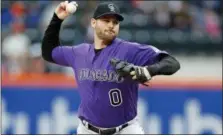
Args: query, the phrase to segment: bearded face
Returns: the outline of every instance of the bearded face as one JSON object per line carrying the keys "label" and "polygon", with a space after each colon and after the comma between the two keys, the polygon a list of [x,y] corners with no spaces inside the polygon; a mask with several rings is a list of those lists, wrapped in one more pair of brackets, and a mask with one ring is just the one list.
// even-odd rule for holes
{"label": "bearded face", "polygon": [[108,16],[104,16],[96,20],[94,19],[93,18],[91,22],[92,24],[93,29],[94,27],[95,32],[98,37],[99,38],[106,41],[110,41],[114,39],[118,34],[119,30],[119,22],[115,16],[113,15],[106,15]]}

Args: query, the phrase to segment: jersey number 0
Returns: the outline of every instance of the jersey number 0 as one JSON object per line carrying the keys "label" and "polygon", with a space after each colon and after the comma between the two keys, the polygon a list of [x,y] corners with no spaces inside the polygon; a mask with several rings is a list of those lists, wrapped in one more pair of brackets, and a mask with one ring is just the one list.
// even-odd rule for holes
{"label": "jersey number 0", "polygon": [[116,88],[115,89],[111,89],[109,92],[109,97],[111,105],[115,107],[121,105],[122,103],[122,97],[121,90],[120,90]]}

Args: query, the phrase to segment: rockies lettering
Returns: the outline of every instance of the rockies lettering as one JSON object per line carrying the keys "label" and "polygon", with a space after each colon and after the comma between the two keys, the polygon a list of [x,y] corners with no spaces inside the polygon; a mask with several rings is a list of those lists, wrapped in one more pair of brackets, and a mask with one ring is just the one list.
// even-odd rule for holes
{"label": "rockies lettering", "polygon": [[120,77],[115,71],[108,70],[110,71],[104,69],[104,70],[99,69],[95,69],[81,68],[78,72],[78,77],[80,81],[83,80],[101,81],[115,82],[120,83],[124,81],[124,78]]}

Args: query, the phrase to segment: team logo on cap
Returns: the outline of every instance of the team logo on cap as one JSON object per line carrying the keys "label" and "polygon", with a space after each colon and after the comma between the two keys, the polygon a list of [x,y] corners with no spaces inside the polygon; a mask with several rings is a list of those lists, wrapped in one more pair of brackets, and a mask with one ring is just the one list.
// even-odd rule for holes
{"label": "team logo on cap", "polygon": [[115,12],[115,8],[113,4],[108,4],[108,9],[109,7],[110,11]]}

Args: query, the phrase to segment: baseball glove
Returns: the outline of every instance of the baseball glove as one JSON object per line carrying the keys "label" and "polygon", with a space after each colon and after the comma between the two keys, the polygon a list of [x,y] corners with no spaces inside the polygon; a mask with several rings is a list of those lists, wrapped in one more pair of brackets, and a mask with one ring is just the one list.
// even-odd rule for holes
{"label": "baseball glove", "polygon": [[130,76],[130,72],[133,71],[134,71],[134,65],[129,63],[128,62],[113,58],[113,59],[110,60],[110,64],[115,68],[115,70],[120,76],[125,77]]}
{"label": "baseball glove", "polygon": [[135,80],[143,84],[148,81],[152,78],[147,68],[147,67],[136,66],[136,65],[129,63],[128,62],[117,59],[114,59],[114,58],[110,60],[111,65],[113,66],[118,74],[123,77],[131,76],[133,80]]}

